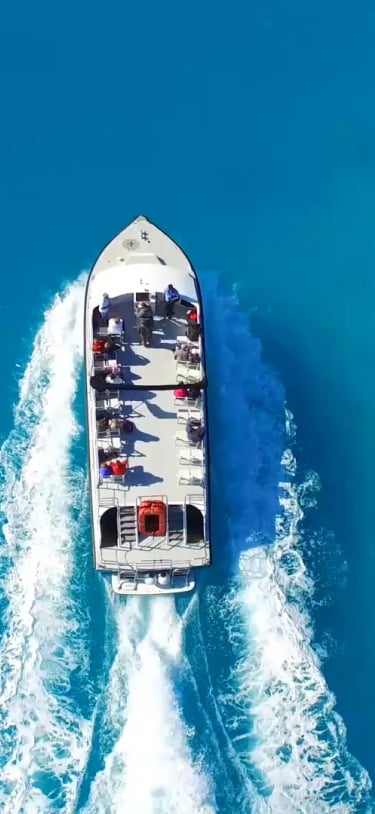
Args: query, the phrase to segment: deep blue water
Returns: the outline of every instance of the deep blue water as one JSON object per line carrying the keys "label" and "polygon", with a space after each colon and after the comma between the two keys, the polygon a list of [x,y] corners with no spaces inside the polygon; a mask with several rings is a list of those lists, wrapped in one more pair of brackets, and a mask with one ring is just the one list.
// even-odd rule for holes
{"label": "deep blue water", "polygon": [[[21,4],[4,11],[0,37],[2,96],[1,152],[2,294],[0,303],[4,340],[1,425],[5,471],[2,510],[7,519],[2,564],[3,608],[0,800],[5,812],[90,811],[199,812],[253,811],[322,813],[327,810],[362,812],[375,810],[369,786],[375,775],[373,686],[375,675],[373,497],[374,490],[375,414],[373,309],[375,244],[373,224],[375,168],[374,10],[369,3],[323,4],[320,0],[308,6],[295,2],[215,7],[211,4],[125,6]],[[83,282],[74,284],[109,238],[142,211],[184,246],[201,275],[206,295],[214,428],[215,563],[192,602],[115,606],[91,568],[87,509],[79,323]],[[45,459],[62,462],[49,481],[42,473]],[[59,306],[52,300],[71,283]],[[217,462],[226,460],[225,477]],[[41,345],[32,346],[39,329]]]}

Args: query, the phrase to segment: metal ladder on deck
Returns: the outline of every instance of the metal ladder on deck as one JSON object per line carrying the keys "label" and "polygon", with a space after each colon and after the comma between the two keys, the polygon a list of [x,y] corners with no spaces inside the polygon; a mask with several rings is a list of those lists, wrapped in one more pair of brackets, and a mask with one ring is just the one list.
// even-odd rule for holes
{"label": "metal ladder on deck", "polygon": [[168,539],[170,543],[175,545],[184,544],[185,540],[184,517],[184,509],[183,505],[169,504],[168,507]]}
{"label": "metal ladder on deck", "polygon": [[137,515],[136,506],[121,506],[119,509],[119,543],[121,547],[131,549],[137,545]]}

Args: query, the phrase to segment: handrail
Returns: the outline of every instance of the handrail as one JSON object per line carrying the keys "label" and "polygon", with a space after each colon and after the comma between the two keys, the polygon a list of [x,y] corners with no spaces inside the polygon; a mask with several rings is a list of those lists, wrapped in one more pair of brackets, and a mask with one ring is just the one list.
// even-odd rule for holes
{"label": "handrail", "polygon": [[[164,391],[176,389],[176,383],[170,384],[136,384],[128,382],[125,382],[120,385],[108,383],[106,390],[106,392],[111,392],[112,390],[131,391]],[[194,386],[198,389],[203,390],[208,388],[208,379],[204,376],[201,381],[194,382]],[[193,384],[190,382],[182,382],[180,383],[189,387]]]}
{"label": "handrail", "polygon": [[107,506],[111,506],[115,505],[120,506],[119,499],[116,495],[113,497],[102,497],[99,501],[99,508]]}

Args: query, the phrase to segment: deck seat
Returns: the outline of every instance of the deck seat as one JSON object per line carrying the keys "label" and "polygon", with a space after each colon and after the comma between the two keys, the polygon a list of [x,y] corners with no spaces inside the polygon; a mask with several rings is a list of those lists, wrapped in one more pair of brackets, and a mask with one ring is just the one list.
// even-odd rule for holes
{"label": "deck seat", "polygon": [[202,377],[201,370],[201,366],[199,362],[198,364],[192,363],[182,362],[178,362],[176,366],[176,382],[185,381],[185,382],[194,383],[200,381]]}
{"label": "deck seat", "polygon": [[200,410],[200,406],[201,402],[200,395],[195,399],[188,398],[182,399],[174,399],[174,405],[179,408],[184,409],[182,408],[189,409]]}
{"label": "deck seat", "polygon": [[185,449],[181,450],[179,454],[179,465],[203,464],[203,451],[198,448],[190,446]]}
{"label": "deck seat", "polygon": [[108,354],[106,353],[95,353],[94,351],[93,358],[93,365],[94,371],[103,369],[108,363]]}
{"label": "deck seat", "polygon": [[190,440],[187,434],[177,432],[175,435],[175,445],[181,447],[200,449],[202,445],[202,439],[198,441],[194,441]]}
{"label": "deck seat", "polygon": [[190,445],[188,438],[186,434],[182,434],[177,432],[175,435],[175,445],[178,446],[182,446],[189,447]]}
{"label": "deck seat", "polygon": [[113,429],[107,428],[109,429],[98,430],[97,433],[97,438],[101,440],[108,440],[112,441],[117,439],[120,440],[120,430],[119,428]]}
{"label": "deck seat", "polygon": [[189,466],[179,469],[178,475],[180,484],[202,484],[203,480],[203,470],[202,466],[190,465]]}
{"label": "deck seat", "polygon": [[199,343],[196,341],[190,341],[186,335],[178,335],[176,338],[176,343],[178,346],[187,345],[198,348]]}
{"label": "deck seat", "polygon": [[197,418],[201,415],[201,411],[198,406],[190,405],[187,404],[177,410],[177,424],[185,425],[189,418]]}

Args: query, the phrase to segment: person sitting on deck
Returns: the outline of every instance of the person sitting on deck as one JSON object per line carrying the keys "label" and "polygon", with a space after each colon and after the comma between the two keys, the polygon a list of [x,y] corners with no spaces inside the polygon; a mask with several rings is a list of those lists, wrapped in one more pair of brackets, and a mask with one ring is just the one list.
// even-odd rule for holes
{"label": "person sitting on deck", "polygon": [[180,295],[176,288],[170,283],[164,292],[165,312],[166,318],[171,319],[174,313],[174,307],[176,303],[180,298]]}
{"label": "person sitting on deck", "polygon": [[118,429],[122,430],[127,433],[130,433],[134,431],[135,426],[133,422],[127,419],[118,417],[115,417],[108,420],[108,428],[113,430]]}
{"label": "person sitting on deck", "polygon": [[174,395],[175,399],[182,399],[182,400],[186,398],[188,394],[188,390],[187,389],[184,385],[183,383],[179,383],[174,391]]}
{"label": "person sitting on deck", "polygon": [[201,331],[200,325],[192,323],[191,322],[188,326],[186,331],[186,335],[189,340],[189,341],[194,342],[198,341]]}
{"label": "person sitting on deck", "polygon": [[118,375],[121,373],[121,365],[119,364],[118,363],[116,359],[111,359],[110,361],[109,359],[107,365],[109,369],[113,374]]}
{"label": "person sitting on deck", "polygon": [[106,463],[104,463],[100,465],[99,469],[99,473],[101,478],[104,479],[111,477],[113,473],[111,465]]}
{"label": "person sitting on deck", "polygon": [[111,305],[111,301],[108,295],[108,293],[104,293],[103,296],[101,305],[99,307],[99,312],[101,316],[104,320],[107,320],[108,318],[109,313]]}
{"label": "person sitting on deck", "polygon": [[125,431],[129,433],[133,431],[135,426],[133,422],[123,417],[119,416],[113,416],[115,417],[109,418],[108,425],[110,429],[120,429]]}
{"label": "person sitting on deck", "polygon": [[150,346],[152,341],[152,334],[154,323],[152,306],[146,302],[142,302],[137,305],[136,315],[139,335],[142,343],[145,346]]}
{"label": "person sitting on deck", "polygon": [[174,353],[174,357],[176,361],[185,362],[189,361],[189,356],[190,350],[188,345],[186,344],[181,347],[177,347]]}
{"label": "person sitting on deck", "polygon": [[117,384],[123,384],[123,379],[117,375],[112,370],[108,373],[109,372],[105,371],[106,374],[105,379],[106,382]]}
{"label": "person sitting on deck", "polygon": [[200,419],[189,418],[186,423],[186,430],[189,441],[193,444],[199,444],[204,436],[204,428]]}
{"label": "person sitting on deck", "polygon": [[101,354],[105,352],[106,348],[106,340],[102,338],[95,338],[93,342],[92,349],[94,353],[99,353]]}
{"label": "person sitting on deck", "polygon": [[122,338],[119,334],[118,336],[109,336],[105,343],[105,352],[112,351],[114,351],[122,348]]}
{"label": "person sitting on deck", "polygon": [[127,471],[128,467],[128,460],[126,459],[118,459],[116,460],[111,462],[110,465],[112,472],[113,475],[118,476],[124,476]]}
{"label": "person sitting on deck", "polygon": [[181,347],[176,349],[174,353],[174,357],[177,362],[186,362],[192,364],[199,364],[200,358],[199,349],[192,347],[188,345],[184,345]]}
{"label": "person sitting on deck", "polygon": [[190,347],[189,361],[193,364],[199,365],[201,358],[198,348],[192,347],[191,349]]}
{"label": "person sitting on deck", "polygon": [[188,388],[187,393],[187,397],[188,401],[195,401],[195,402],[200,398],[201,392],[199,388],[200,387],[195,387],[193,386]]}
{"label": "person sitting on deck", "polygon": [[99,464],[102,464],[114,458],[118,453],[118,449],[112,446],[110,447],[106,447],[105,449],[101,448],[98,449],[98,458]]}
{"label": "person sitting on deck", "polygon": [[108,325],[108,334],[111,336],[121,336],[124,332],[125,328],[124,325],[124,321],[118,316],[117,316],[110,319]]}
{"label": "person sitting on deck", "polygon": [[108,429],[108,418],[103,417],[105,418],[98,419],[96,422],[97,432],[102,432]]}
{"label": "person sitting on deck", "polygon": [[114,416],[116,417],[108,419],[108,426],[110,430],[121,430],[129,435],[135,430],[135,426],[134,421],[130,421],[129,418],[121,418]]}
{"label": "person sitting on deck", "polygon": [[108,424],[109,429],[113,430],[117,429],[121,429],[123,425],[124,419],[116,417],[109,419]]}
{"label": "person sitting on deck", "polygon": [[[95,390],[103,392],[103,391],[107,390],[106,377],[106,371],[97,371],[94,375],[90,377],[90,384]],[[103,375],[104,372],[104,377]]]}
{"label": "person sitting on deck", "polygon": [[197,323],[198,321],[198,315],[197,310],[194,306],[194,308],[188,310],[186,314],[187,320],[188,322]]}

